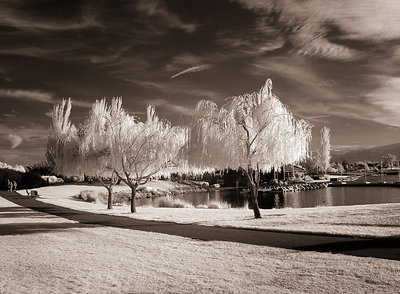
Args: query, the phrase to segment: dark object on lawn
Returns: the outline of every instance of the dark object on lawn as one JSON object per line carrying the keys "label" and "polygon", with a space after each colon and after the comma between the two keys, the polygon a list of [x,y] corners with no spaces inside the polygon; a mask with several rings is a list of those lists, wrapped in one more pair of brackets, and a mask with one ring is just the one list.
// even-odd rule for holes
{"label": "dark object on lawn", "polygon": [[26,189],[26,194],[27,192],[28,197],[32,197],[36,198],[39,197],[38,191],[37,190],[33,190],[29,191],[30,190]]}

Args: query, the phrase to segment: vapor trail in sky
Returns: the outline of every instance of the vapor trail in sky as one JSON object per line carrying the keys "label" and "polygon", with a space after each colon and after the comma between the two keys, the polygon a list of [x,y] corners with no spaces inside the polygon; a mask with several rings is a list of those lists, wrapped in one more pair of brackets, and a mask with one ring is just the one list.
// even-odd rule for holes
{"label": "vapor trail in sky", "polygon": [[211,65],[209,64],[202,64],[204,65],[200,65],[192,67],[191,67],[180,72],[172,76],[171,77],[171,78],[175,78],[181,75],[193,72],[197,72],[210,69],[211,67]]}

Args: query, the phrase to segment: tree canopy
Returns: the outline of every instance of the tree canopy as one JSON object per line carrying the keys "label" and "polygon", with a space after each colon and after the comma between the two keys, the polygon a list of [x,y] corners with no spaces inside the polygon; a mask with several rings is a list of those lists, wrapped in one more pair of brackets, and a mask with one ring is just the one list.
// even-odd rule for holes
{"label": "tree canopy", "polygon": [[272,82],[269,78],[260,91],[231,98],[226,104],[219,108],[216,103],[206,100],[201,101],[196,105],[195,118],[190,137],[188,161],[190,166],[201,170],[210,168],[221,169],[229,168],[242,170],[248,177],[253,191],[253,200],[258,210],[257,197],[260,171],[268,172],[274,167],[280,167],[286,164],[292,164],[306,157],[311,136],[311,126],[307,121],[295,118],[289,108],[283,104],[277,96],[272,93]]}

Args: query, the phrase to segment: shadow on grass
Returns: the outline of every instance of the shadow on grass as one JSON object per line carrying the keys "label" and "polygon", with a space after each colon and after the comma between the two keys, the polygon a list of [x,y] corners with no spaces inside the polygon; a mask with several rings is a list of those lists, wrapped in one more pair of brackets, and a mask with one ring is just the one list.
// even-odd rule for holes
{"label": "shadow on grass", "polygon": [[58,232],[71,229],[80,228],[93,227],[92,225],[88,225],[76,223],[20,223],[16,224],[15,223],[11,224],[0,224],[0,236],[11,235],[17,235],[34,234],[41,233]]}
{"label": "shadow on grass", "polygon": [[44,213],[32,212],[28,211],[24,212],[22,211],[20,212],[1,213],[0,214],[0,218],[4,219],[7,218],[45,218],[49,219],[51,218],[55,218],[55,216],[47,216],[42,214]]}
{"label": "shadow on grass", "polygon": [[30,210],[24,207],[0,207],[0,213],[9,212],[17,212],[28,211]]}
{"label": "shadow on grass", "polygon": [[[352,253],[355,255],[366,256],[362,254],[361,255],[362,251],[367,251],[373,249],[387,250],[392,248],[396,249],[400,248],[400,240],[399,235],[390,237],[370,240],[358,240],[343,242],[336,242],[325,244],[321,244],[308,246],[304,246],[293,248],[293,249],[305,251],[332,252],[330,253],[342,253],[347,254]],[[376,257],[380,257],[378,251],[378,255],[373,256]]]}

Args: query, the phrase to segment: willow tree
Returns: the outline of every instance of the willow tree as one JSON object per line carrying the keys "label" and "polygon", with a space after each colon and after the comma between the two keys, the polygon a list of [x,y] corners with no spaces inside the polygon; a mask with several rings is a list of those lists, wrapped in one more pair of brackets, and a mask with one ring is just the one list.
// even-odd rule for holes
{"label": "willow tree", "polygon": [[331,155],[330,151],[331,147],[330,142],[330,129],[325,126],[321,129],[320,134],[320,144],[318,148],[317,154],[318,160],[318,165],[323,173],[326,174],[327,171],[330,166]]}
{"label": "willow tree", "polygon": [[[169,122],[158,118],[152,105],[147,107],[147,119],[143,122],[125,112],[122,106],[122,98],[114,98],[109,106],[104,99],[95,102],[86,120],[78,130],[71,124],[69,117],[71,110],[71,100],[65,101],[55,106],[52,113],[52,122],[48,145],[49,158],[54,161],[56,170],[65,175],[73,175],[85,173],[98,178],[108,190],[108,208],[112,208],[112,188],[117,179],[121,180],[131,188],[131,212],[136,212],[136,192],[138,187],[147,183],[152,177],[169,174],[182,160],[182,150],[186,145],[188,134],[187,128],[181,127],[172,127]],[[111,182],[105,182],[102,178],[111,178]]]}
{"label": "willow tree", "polygon": [[81,159],[80,162],[80,169],[87,175],[94,177],[99,180],[106,189],[108,193],[107,202],[107,209],[112,209],[112,203],[113,187],[118,181],[113,169],[113,164],[112,155],[110,151],[110,144],[109,129],[112,125],[111,120],[110,110],[118,107],[114,104],[118,104],[121,108],[121,103],[120,99],[113,99],[112,104],[108,107],[106,100],[102,99],[103,100],[96,100],[92,107],[86,120],[81,127],[79,132],[80,136],[80,142],[79,147]]}
{"label": "willow tree", "polygon": [[151,178],[163,173],[163,174],[170,173],[177,166],[180,161],[181,150],[186,144],[188,132],[186,128],[182,127],[172,127],[168,121],[159,119],[155,113],[155,109],[151,106],[147,106],[147,117],[145,122],[140,122],[137,118],[125,113],[121,106],[122,100],[118,99],[111,106],[109,110],[109,122],[106,135],[108,139],[107,144],[106,142],[109,161],[108,168],[114,172],[116,176],[131,188],[131,213],[136,212],[136,206],[135,201],[137,188],[141,185],[145,185]]}
{"label": "willow tree", "polygon": [[272,93],[272,82],[269,78],[265,85],[257,92],[231,98],[225,105],[220,108],[213,102],[202,100],[196,105],[195,116],[188,149],[189,153],[188,159],[190,167],[202,170],[213,168],[218,169],[225,169],[229,168],[242,171],[247,177],[251,191],[250,196],[252,201],[255,219],[261,217],[257,199],[260,182],[260,172],[270,172],[273,167],[280,167],[285,164],[292,164],[306,157],[311,136],[311,126],[307,121],[295,119],[288,107],[281,103],[278,97]]}
{"label": "willow tree", "polygon": [[75,126],[70,122],[71,106],[71,101],[70,99],[64,100],[60,103],[54,106],[51,112],[51,121],[48,138],[46,155],[48,163],[53,167],[55,172],[65,175],[76,175],[75,171],[76,171],[79,164],[79,157],[78,132]]}

